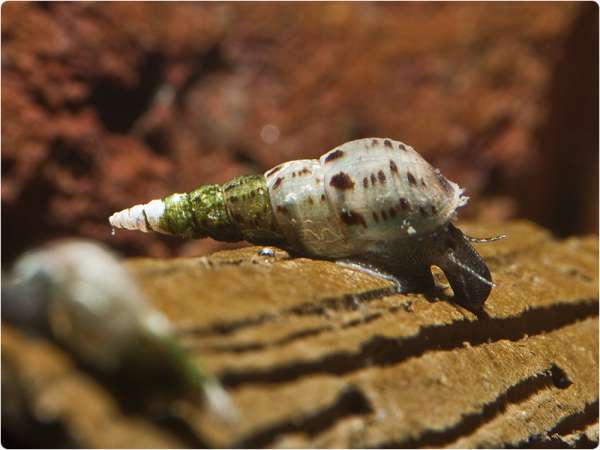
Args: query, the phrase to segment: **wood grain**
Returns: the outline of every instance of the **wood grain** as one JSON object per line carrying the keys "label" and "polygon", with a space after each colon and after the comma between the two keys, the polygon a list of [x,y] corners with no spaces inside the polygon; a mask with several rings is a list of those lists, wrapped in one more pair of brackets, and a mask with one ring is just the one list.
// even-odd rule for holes
{"label": "wood grain", "polygon": [[329,262],[295,258],[278,249],[273,257],[258,256],[256,247],[217,253],[210,257],[167,260],[137,259],[126,262],[152,302],[171,319],[183,344],[205,368],[216,374],[230,393],[241,416],[238,422],[227,423],[197,407],[175,405],[168,418],[127,410],[113,392],[70,360],[69,355],[49,342],[27,336],[5,325],[2,335],[3,390],[3,398],[23,407],[6,418],[3,399],[3,434],[19,440],[21,428],[40,429],[51,424],[55,431],[47,436],[88,447],[291,447],[504,447],[549,446],[592,447],[598,444],[598,241],[596,236],[556,240],[543,230],[523,221],[497,226],[464,224],[465,231],[474,236],[509,233],[507,241],[477,246],[491,268],[496,286],[479,317],[453,303],[447,290],[426,294],[397,295],[389,283]]}

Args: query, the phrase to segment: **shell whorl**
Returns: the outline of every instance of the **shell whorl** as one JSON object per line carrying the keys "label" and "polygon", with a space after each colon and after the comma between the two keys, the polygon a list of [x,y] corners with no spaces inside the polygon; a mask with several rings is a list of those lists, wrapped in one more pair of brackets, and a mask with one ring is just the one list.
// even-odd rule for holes
{"label": "shell whorl", "polygon": [[144,232],[156,232],[164,234],[170,234],[169,231],[160,227],[160,220],[163,215],[165,209],[165,205],[163,199],[157,199],[145,204],[138,204],[124,210],[113,213],[109,218],[109,222],[112,227],[130,230],[136,230]]}
{"label": "shell whorl", "polygon": [[353,256],[389,241],[426,235],[453,218],[457,208],[465,204],[468,199],[462,195],[463,190],[426,162],[412,147],[390,139],[370,138],[348,142],[326,153],[318,160],[298,160],[285,163],[272,169],[265,174],[277,223],[288,241],[294,243],[299,249],[316,256],[335,258]]}
{"label": "shell whorl", "polygon": [[196,238],[211,237],[217,240],[234,242],[244,240],[259,244],[267,242],[276,243],[280,241],[281,237],[274,219],[268,193],[263,176],[257,175],[236,177],[223,185],[214,184],[201,186],[189,193],[177,193],[117,212],[108,218],[112,227],[145,232],[156,232],[186,238]]}

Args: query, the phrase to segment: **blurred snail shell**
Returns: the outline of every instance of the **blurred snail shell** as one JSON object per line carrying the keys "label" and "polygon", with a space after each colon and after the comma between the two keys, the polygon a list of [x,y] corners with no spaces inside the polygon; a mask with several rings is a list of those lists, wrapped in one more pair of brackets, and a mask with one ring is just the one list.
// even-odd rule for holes
{"label": "blurred snail shell", "polygon": [[470,241],[485,242],[496,239],[471,239],[451,224],[457,210],[469,200],[458,185],[448,180],[408,145],[388,138],[368,138],[348,142],[326,153],[317,160],[299,160],[283,163],[267,171],[264,176],[256,175],[238,177],[222,185],[204,185],[187,194],[175,194],[115,213],[108,220],[113,227],[147,232],[152,231],[188,238],[212,237],[218,240],[232,241],[245,240],[260,245],[277,245],[295,253],[319,258],[348,261],[365,268],[390,274],[403,291],[422,290],[433,283],[430,267],[435,264],[444,271],[458,300],[473,308],[479,308],[487,298],[493,285],[487,266],[471,245]]}
{"label": "blurred snail shell", "polygon": [[[142,333],[158,336],[169,336],[170,325],[166,318],[147,303],[138,287],[127,271],[108,249],[89,241],[73,239],[55,241],[27,252],[16,261],[7,284],[2,289],[8,300],[2,304],[2,316],[12,322],[25,326],[48,327],[51,335],[70,349],[83,360],[103,371],[112,371],[116,370],[128,348]],[[35,323],[24,323],[22,318],[31,316],[35,312]],[[29,310],[22,310],[25,304]]]}
{"label": "blurred snail shell", "polygon": [[[49,335],[89,366],[100,372],[122,376],[127,368],[133,371],[133,389],[143,385],[145,379],[152,378],[151,372],[158,370],[163,376],[167,374],[175,390],[180,387],[184,394],[202,394],[210,407],[223,417],[232,417],[235,413],[228,397],[216,380],[197,366],[176,340],[170,323],[164,315],[147,302],[136,282],[114,254],[105,247],[91,241],[79,239],[64,239],[30,250],[18,258],[9,274],[3,274],[2,297],[2,320],[24,329]],[[164,388],[164,378],[158,378],[161,382]]]}

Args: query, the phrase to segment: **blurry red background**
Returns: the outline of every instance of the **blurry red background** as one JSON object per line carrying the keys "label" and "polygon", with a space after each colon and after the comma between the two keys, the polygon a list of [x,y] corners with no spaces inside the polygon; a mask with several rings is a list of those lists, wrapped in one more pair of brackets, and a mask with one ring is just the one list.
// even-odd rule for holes
{"label": "blurry red background", "polygon": [[285,160],[314,157],[348,140],[373,136],[391,137],[412,145],[448,177],[466,188],[472,202],[460,211],[460,218],[499,220],[520,217],[534,220],[562,236],[598,230],[598,6],[593,3],[407,3],[4,3],[2,9],[2,259],[6,262],[27,248],[56,236],[77,235],[103,240],[126,255],[201,255],[222,245],[209,240],[186,242],[173,238],[121,231],[111,238],[107,218],[114,211],[177,191],[189,191],[201,183],[222,182],[236,175],[261,172]]}

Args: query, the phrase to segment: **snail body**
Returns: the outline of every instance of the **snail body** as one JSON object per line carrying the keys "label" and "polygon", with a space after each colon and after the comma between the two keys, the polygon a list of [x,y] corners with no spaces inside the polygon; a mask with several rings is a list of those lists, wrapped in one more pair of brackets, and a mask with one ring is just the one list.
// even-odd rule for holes
{"label": "snail body", "polygon": [[222,185],[204,185],[187,194],[175,194],[115,213],[108,219],[113,227],[158,232],[188,238],[212,237],[218,240],[233,241],[245,240],[258,245],[277,245],[298,254],[318,258],[348,261],[391,274],[403,291],[422,290],[433,283],[430,268],[434,264],[444,271],[458,299],[469,306],[479,308],[488,296],[492,286],[491,275],[485,263],[470,244],[471,239],[450,223],[458,208],[466,204],[467,199],[458,185],[448,180],[419,155],[412,147],[391,139],[369,138],[348,142],[327,152],[317,160],[295,160],[278,165],[264,174],[238,177]]}

